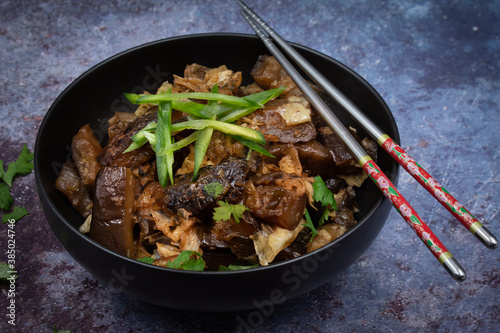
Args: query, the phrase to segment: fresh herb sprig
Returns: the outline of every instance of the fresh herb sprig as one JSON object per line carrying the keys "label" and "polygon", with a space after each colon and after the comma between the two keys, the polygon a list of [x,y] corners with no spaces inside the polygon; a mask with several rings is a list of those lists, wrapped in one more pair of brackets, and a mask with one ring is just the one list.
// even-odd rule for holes
{"label": "fresh herb sprig", "polygon": [[[198,271],[203,271],[206,263],[203,259],[201,254],[195,251],[187,250],[183,250],[172,262],[167,262],[166,267],[170,268],[187,270]],[[139,258],[136,260],[149,264],[154,264],[154,259],[150,257],[144,257],[143,258]]]}
{"label": "fresh herb sprig", "polygon": [[317,230],[313,222],[307,209],[305,209],[304,215],[306,222],[305,224],[304,222],[304,226],[309,227],[307,228],[311,229],[312,234],[311,235],[311,240],[318,234]]}
{"label": "fresh herb sprig", "polygon": [[218,201],[219,207],[214,207],[213,219],[216,221],[220,221],[229,220],[232,215],[236,223],[240,223],[240,219],[245,211],[249,210],[247,207],[241,204],[230,204],[224,201]]}
{"label": "fresh herb sprig", "polygon": [[[167,263],[167,267],[172,268],[187,270],[198,271],[204,271],[206,264],[201,255],[197,252],[189,250],[185,250],[180,253],[173,261]],[[255,264],[253,265],[227,265],[229,266],[219,265],[218,271],[233,271],[249,269],[259,267],[259,264]],[[154,259],[150,257],[145,257],[139,258],[137,260],[145,263],[152,264],[154,263]],[[1,263],[0,266],[0,279],[2,278],[1,271]]]}
{"label": "fresh herb sprig", "polygon": [[201,254],[197,252],[189,250],[185,250],[180,253],[172,262],[167,262],[167,267],[171,268],[187,270],[194,271],[203,271],[205,267],[205,262],[202,258]]}
{"label": "fresh herb sprig", "polygon": [[[328,220],[330,212],[338,210],[334,195],[328,188],[320,175],[314,177],[314,182],[312,183],[313,189],[313,200],[320,203],[323,210],[319,219],[317,223],[318,226],[321,226]],[[310,228],[312,232],[311,240],[316,236],[317,230],[313,222],[307,209],[306,208],[304,215],[306,221],[305,226]]]}
{"label": "fresh herb sprig", "polygon": [[[126,93],[125,95],[130,102],[136,104],[150,103],[159,105],[158,116],[158,122],[152,122],[146,126],[132,137],[133,142],[124,152],[129,152],[149,142],[156,153],[157,160],[160,159],[161,167],[157,169],[160,183],[164,188],[169,180],[173,185],[173,172],[170,168],[173,164],[173,152],[195,142],[193,182],[196,178],[207,150],[214,130],[230,135],[236,140],[249,148],[267,156],[273,156],[262,147],[266,143],[263,134],[259,131],[238,125],[233,123],[242,117],[247,115],[264,106],[269,100],[278,96],[284,91],[284,87],[272,89],[242,97],[219,94],[217,85],[214,85],[210,93],[193,92],[189,93],[173,93],[169,92],[152,95]],[[179,123],[171,124],[171,109],[175,109],[189,114],[190,119]],[[172,134],[184,130],[192,130],[196,131],[178,142],[174,142]],[[208,104],[196,103],[191,99],[206,100]]]}
{"label": "fresh herb sprig", "polygon": [[224,191],[224,186],[221,184],[217,182],[212,182],[205,185],[204,184],[204,188],[208,195],[215,199]]}
{"label": "fresh herb sprig", "polygon": [[323,210],[319,223],[320,226],[324,224],[324,222],[328,220],[328,214],[332,211],[337,211],[337,206],[334,195],[328,188],[326,184],[320,176],[317,176],[313,178],[315,183],[312,184],[313,188],[313,199],[317,202],[321,203]]}
{"label": "fresh herb sprig", "polygon": [[137,260],[144,263],[152,264],[154,263],[154,259],[150,257],[141,257],[143,258],[138,258]]}
{"label": "fresh herb sprig", "polygon": [[[29,174],[33,170],[34,166],[32,161],[33,159],[33,154],[29,152],[27,145],[24,145],[19,156],[16,161],[8,164],[6,172],[4,169],[4,161],[0,159],[0,209],[6,211],[10,211],[13,201],[13,199],[10,193],[10,189],[12,186],[13,179],[18,176]],[[18,220],[28,214],[28,211],[23,207],[15,206],[12,211],[12,212],[2,215],[2,222],[7,223],[10,219]]]}
{"label": "fresh herb sprig", "polygon": [[[0,280],[2,280],[7,281],[9,277],[10,279],[12,272],[11,274],[12,269],[9,264],[5,263],[0,263]],[[17,279],[17,276],[16,277]]]}

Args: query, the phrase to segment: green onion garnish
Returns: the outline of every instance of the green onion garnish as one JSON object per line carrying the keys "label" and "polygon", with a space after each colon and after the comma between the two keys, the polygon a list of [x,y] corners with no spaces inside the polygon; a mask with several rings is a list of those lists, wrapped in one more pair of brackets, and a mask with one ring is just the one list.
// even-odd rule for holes
{"label": "green onion garnish", "polygon": [[[158,178],[161,185],[165,187],[169,181],[173,185],[173,164],[175,151],[195,142],[194,152],[195,158],[194,164],[193,181],[195,180],[209,145],[214,130],[230,135],[236,140],[251,149],[266,156],[273,157],[263,146],[266,142],[263,135],[260,131],[234,124],[235,121],[261,108],[271,99],[278,96],[284,91],[284,87],[269,90],[241,97],[219,94],[217,85],[214,85],[210,93],[193,92],[189,93],[172,93],[170,92],[153,95],[124,93],[126,97],[132,104],[141,104],[146,103],[158,105],[158,121],[150,123],[132,137],[133,142],[124,152],[129,152],[140,147],[149,142],[156,154]],[[171,119],[173,109],[181,111],[190,115],[187,121],[172,124]],[[172,134],[183,130],[195,130],[192,134],[176,143]],[[198,103],[189,99],[206,100],[207,104]]]}
{"label": "green onion garnish", "polygon": [[[156,133],[156,147],[155,151],[160,151],[171,145],[173,142],[173,138],[171,134],[171,127],[172,105],[171,101],[160,102],[158,112],[158,123]],[[171,184],[173,184],[173,165],[174,159],[173,152],[168,152],[164,155],[156,156],[156,164],[158,177],[160,184],[164,187],[166,186],[169,179]]]}

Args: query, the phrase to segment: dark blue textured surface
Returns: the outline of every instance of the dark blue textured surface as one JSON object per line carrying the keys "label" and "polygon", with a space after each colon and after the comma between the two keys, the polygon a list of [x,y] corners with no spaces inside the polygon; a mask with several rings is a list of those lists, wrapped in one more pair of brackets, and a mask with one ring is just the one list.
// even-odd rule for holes
{"label": "dark blue textured surface", "polygon": [[[360,260],[329,284],[298,298],[262,312],[250,311],[235,313],[190,313],[159,308],[115,292],[96,280],[69,257],[50,231],[38,204],[33,175],[18,179],[12,191],[16,205],[24,205],[32,213],[16,224],[18,282],[16,331],[6,321],[7,284],[0,284],[0,332],[51,332],[53,327],[78,332],[246,332],[250,326],[259,332],[494,332],[500,323],[500,250],[487,250],[408,175],[402,171],[398,187],[468,272],[466,282],[456,283],[448,276],[396,212],[392,212],[380,236]],[[401,132],[401,145],[494,233],[500,235],[499,218],[500,40],[500,1],[394,1],[274,1],[248,0],[248,4],[287,39],[310,47],[338,59],[359,73],[378,90],[393,112]],[[239,15],[237,1],[112,1],[108,2],[30,1],[6,1],[0,3],[0,158],[7,162],[13,161],[25,143],[33,150],[37,128],[51,103],[70,82],[91,66],[119,52],[142,43],[172,36],[203,32],[251,32]],[[0,225],[0,253],[6,249],[7,229]]]}

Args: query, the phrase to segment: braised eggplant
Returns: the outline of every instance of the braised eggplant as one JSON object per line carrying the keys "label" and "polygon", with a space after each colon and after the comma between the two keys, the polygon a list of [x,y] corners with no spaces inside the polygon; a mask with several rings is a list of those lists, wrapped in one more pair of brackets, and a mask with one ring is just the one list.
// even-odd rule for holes
{"label": "braised eggplant", "polygon": [[124,167],[103,167],[97,176],[95,182],[94,203],[92,211],[92,220],[89,236],[99,243],[120,254],[129,257],[134,257],[135,253],[133,231],[134,223],[133,219],[135,194],[135,179],[131,170]]}
{"label": "braised eggplant", "polygon": [[[233,71],[224,66],[211,68],[197,64],[188,65],[182,76],[174,75],[173,83],[165,82],[155,95],[197,92],[247,98],[248,106],[255,109],[232,109],[242,113],[230,123],[242,130],[251,129],[263,136],[266,143],[263,147],[250,144],[234,132],[226,133],[216,130],[201,132],[205,127],[172,131],[171,146],[178,145],[176,152],[162,151],[151,131],[163,120],[157,114],[169,114],[172,128],[180,128],[177,123],[199,121],[201,116],[214,119],[228,115],[227,104],[196,99],[170,104],[141,104],[133,114],[118,113],[110,119],[109,140],[102,149],[89,126],[85,124],[72,141],[73,157],[65,163],[55,187],[67,197],[78,212],[90,221],[90,237],[107,248],[127,257],[144,260],[157,265],[185,269],[177,262],[179,258],[204,259],[202,269],[215,270],[246,266],[267,265],[299,256],[328,244],[354,226],[357,207],[354,187],[360,185],[366,176],[344,144],[317,116],[311,106],[274,58],[265,55],[260,57],[251,73],[255,82],[242,87],[242,73]],[[170,153],[173,183],[161,186],[157,174],[165,165],[165,155]],[[377,143],[368,138],[358,138],[359,134],[352,128],[354,135],[373,158],[377,157]],[[286,86],[261,105],[248,101],[269,89]],[[202,156],[196,142],[208,137]],[[326,203],[318,199],[317,190],[332,198]],[[135,96],[134,100],[147,96],[149,92]],[[147,140],[140,141],[136,137],[142,133]]]}

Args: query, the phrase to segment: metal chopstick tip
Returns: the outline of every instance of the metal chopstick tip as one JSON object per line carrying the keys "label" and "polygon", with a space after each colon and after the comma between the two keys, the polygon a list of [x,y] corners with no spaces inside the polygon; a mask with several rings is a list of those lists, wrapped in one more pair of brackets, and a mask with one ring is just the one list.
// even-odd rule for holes
{"label": "metal chopstick tip", "polygon": [[490,249],[494,249],[498,247],[498,241],[496,237],[484,226],[482,226],[475,230],[474,234],[486,247]]}
{"label": "metal chopstick tip", "polygon": [[447,272],[457,281],[460,282],[464,281],[466,278],[466,272],[454,257],[449,257],[442,264]]}

